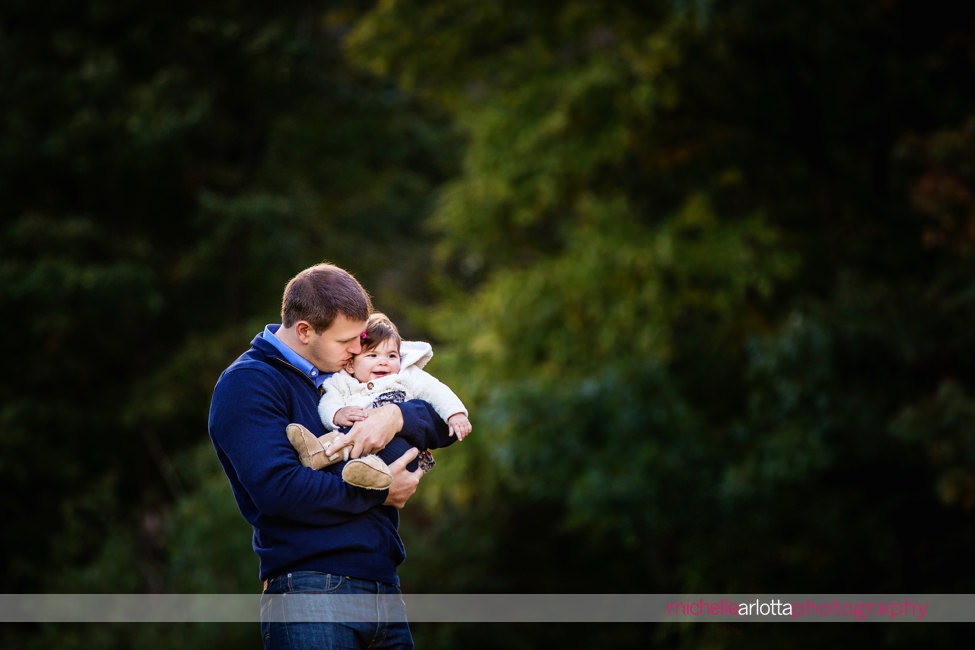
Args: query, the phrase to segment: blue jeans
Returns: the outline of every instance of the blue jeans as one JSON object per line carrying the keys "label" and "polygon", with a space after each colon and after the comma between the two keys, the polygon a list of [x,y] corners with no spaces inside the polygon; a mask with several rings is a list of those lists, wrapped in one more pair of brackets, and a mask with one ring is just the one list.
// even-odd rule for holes
{"label": "blue jeans", "polygon": [[261,601],[261,627],[265,650],[278,650],[388,648],[412,649],[414,645],[407,621],[405,607],[399,588],[394,585],[317,572],[295,571],[270,580]]}

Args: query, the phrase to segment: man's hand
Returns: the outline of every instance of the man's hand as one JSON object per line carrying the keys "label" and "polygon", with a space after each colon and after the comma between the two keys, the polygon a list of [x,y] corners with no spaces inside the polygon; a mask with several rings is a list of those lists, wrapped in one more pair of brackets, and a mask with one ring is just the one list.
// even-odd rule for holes
{"label": "man's hand", "polygon": [[411,472],[406,469],[406,465],[416,458],[419,451],[416,447],[411,448],[389,466],[393,479],[389,489],[387,498],[383,504],[401,509],[405,506],[410,497],[414,494],[424,471],[418,469]]}
{"label": "man's hand", "polygon": [[367,419],[355,423],[347,435],[353,446],[349,458],[355,458],[377,452],[384,448],[403,427],[403,420],[402,411],[392,403],[379,408],[371,410]]}

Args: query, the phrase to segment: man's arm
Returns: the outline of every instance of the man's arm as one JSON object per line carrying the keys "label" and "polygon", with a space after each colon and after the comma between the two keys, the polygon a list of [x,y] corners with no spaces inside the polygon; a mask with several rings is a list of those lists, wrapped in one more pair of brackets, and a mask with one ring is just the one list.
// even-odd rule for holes
{"label": "man's arm", "polygon": [[389,404],[381,407],[369,410],[369,417],[354,424],[346,435],[346,442],[352,445],[349,454],[351,458],[355,458],[374,453],[384,448],[403,427],[403,417],[396,405]]}
{"label": "man's arm", "polygon": [[446,447],[456,442],[456,438],[450,436],[448,425],[429,402],[416,399],[395,405],[402,411],[403,426],[398,434],[419,449],[433,449]]}
{"label": "man's arm", "polygon": [[448,420],[451,416],[461,413],[468,416],[468,410],[462,401],[451,388],[429,373],[415,366],[411,366],[401,373],[404,381],[408,382],[413,394],[416,398],[430,403],[443,420]]}
{"label": "man's arm", "polygon": [[215,448],[233,487],[242,513],[252,523],[261,516],[280,517],[313,525],[327,525],[346,520],[350,514],[359,514],[383,502],[387,495],[386,491],[364,490],[345,484],[337,474],[327,471],[315,471],[302,466],[284,431],[292,416],[286,408],[291,396],[270,373],[253,368],[240,368],[224,374],[216,386],[211,406],[210,431]]}
{"label": "man's arm", "polygon": [[405,439],[413,446],[419,449],[430,449],[446,447],[457,440],[449,435],[449,429],[446,423],[428,402],[420,400],[411,400],[403,403],[386,405],[369,411],[369,416],[366,420],[355,423],[348,435],[353,444],[350,457],[356,458],[383,449],[397,435]]}

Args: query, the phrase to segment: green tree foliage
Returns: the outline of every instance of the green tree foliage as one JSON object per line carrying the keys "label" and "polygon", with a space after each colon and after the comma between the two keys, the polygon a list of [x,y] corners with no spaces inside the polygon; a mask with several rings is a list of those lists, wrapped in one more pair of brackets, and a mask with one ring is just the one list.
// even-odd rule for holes
{"label": "green tree foliage", "polygon": [[[710,593],[968,592],[972,586],[967,542],[972,538],[971,373],[964,361],[973,342],[971,145],[972,59],[975,43],[970,10],[931,13],[915,3],[691,3],[497,2],[484,7],[445,0],[431,3],[382,2],[357,26],[346,47],[353,59],[449,112],[467,139],[461,174],[445,185],[432,219],[442,235],[438,259],[449,272],[448,301],[428,321],[456,354],[442,356],[438,369],[472,399],[476,433],[424,487],[437,537],[412,556],[405,573],[416,590],[507,591]],[[631,642],[651,636],[688,647],[747,647],[742,630],[619,630]],[[429,635],[432,643],[493,644],[457,630]],[[897,647],[915,637],[865,634],[861,637]],[[552,632],[538,629],[526,644],[541,643]]]}
{"label": "green tree foliage", "polygon": [[[430,335],[438,352],[429,369],[456,389],[472,409],[475,435],[445,451],[404,514],[404,589],[417,592],[708,593],[969,593],[975,498],[975,379],[967,361],[972,353],[975,119],[973,10],[895,0],[863,3],[697,2],[471,2],[285,3],[248,8],[229,1],[136,7],[121,2],[7,4],[0,23],[3,93],[0,180],[6,212],[0,255],[3,312],[20,316],[3,383],[3,504],[21,534],[4,538],[6,590],[23,589],[37,572],[48,589],[252,591],[255,563],[226,485],[207,450],[203,422],[215,375],[274,312],[281,284],[297,269],[326,257],[354,270],[410,335]],[[835,638],[835,627],[723,626],[416,626],[420,646],[436,648],[657,645],[688,648],[819,647]],[[185,645],[190,633],[204,645],[257,643],[255,630],[202,626],[196,629],[40,630],[39,645]],[[843,631],[858,646],[904,647],[953,637],[953,629],[865,626]],[[28,488],[38,509],[56,516],[39,520],[23,507]]]}

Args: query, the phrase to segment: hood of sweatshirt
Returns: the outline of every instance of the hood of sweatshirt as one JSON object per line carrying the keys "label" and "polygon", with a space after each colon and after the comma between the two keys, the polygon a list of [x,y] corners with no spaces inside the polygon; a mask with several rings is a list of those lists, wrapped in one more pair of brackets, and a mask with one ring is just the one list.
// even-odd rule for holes
{"label": "hood of sweatshirt", "polygon": [[402,341],[400,349],[401,357],[401,371],[413,365],[421,369],[429,362],[433,355],[432,347],[429,343],[420,341]]}

